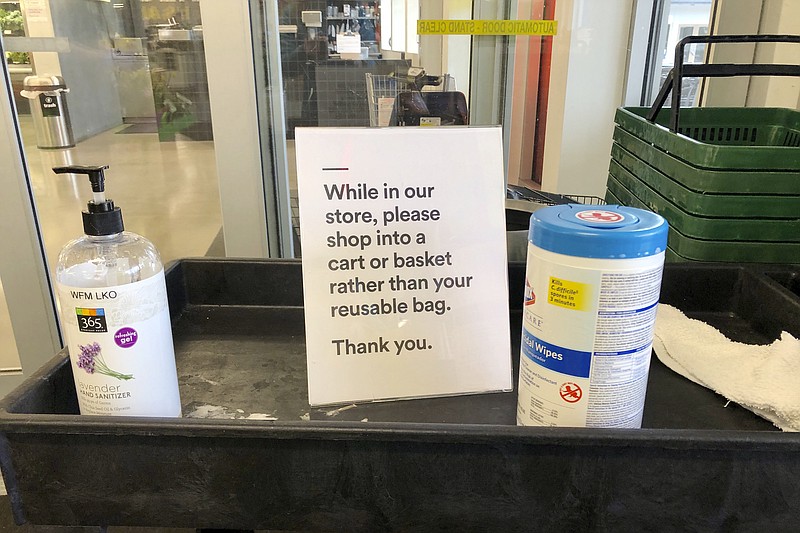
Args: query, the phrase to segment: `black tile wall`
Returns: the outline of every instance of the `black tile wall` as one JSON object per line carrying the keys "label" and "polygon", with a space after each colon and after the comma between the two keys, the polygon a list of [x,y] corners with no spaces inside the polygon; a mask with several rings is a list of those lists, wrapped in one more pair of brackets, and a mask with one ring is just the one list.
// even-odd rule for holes
{"label": "black tile wall", "polygon": [[[297,34],[281,34],[280,38],[284,96],[287,115],[287,138],[294,138],[294,127],[307,126],[369,126],[369,118],[365,73],[390,74],[400,65],[409,66],[409,61],[395,61],[372,60],[356,61],[328,58],[328,28],[327,5],[336,5],[341,15],[343,0],[278,0],[279,24],[297,26]],[[323,17],[323,27],[316,30],[316,38],[312,38],[308,28],[302,23],[301,14],[302,10],[320,10]],[[372,30],[371,37],[376,38],[377,20],[370,21]],[[350,5],[369,3],[351,1]],[[369,2],[374,8],[378,2]],[[339,20],[331,23],[343,23]]]}
{"label": "black tile wall", "polygon": [[407,68],[411,62],[404,60],[330,60],[322,64],[316,65],[316,90],[318,126],[370,126],[365,73],[387,75],[403,67]]}
{"label": "black tile wall", "polygon": [[[294,127],[317,125],[316,98],[314,94],[314,61],[325,60],[327,56],[327,43],[323,40],[312,39],[306,26],[302,23],[301,14],[303,10],[317,10],[326,13],[326,0],[278,0],[279,24],[297,26],[297,34],[284,33],[280,35],[280,51],[286,114],[287,138],[294,138]],[[317,32],[321,38],[325,35],[320,27]]]}

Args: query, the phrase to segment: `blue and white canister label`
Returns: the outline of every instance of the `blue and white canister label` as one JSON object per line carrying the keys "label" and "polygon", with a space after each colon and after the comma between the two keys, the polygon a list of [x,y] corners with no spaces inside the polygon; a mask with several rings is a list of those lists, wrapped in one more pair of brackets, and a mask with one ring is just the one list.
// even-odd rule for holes
{"label": "blue and white canister label", "polygon": [[590,427],[640,427],[647,383],[654,324],[661,283],[664,254],[622,261],[578,258],[567,258],[529,244],[523,324],[517,421],[521,425]]}

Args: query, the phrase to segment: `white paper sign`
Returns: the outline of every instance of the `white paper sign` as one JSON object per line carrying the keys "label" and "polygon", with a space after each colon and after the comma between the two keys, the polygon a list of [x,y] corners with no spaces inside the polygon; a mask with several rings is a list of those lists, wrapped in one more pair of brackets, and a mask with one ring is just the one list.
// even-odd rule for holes
{"label": "white paper sign", "polygon": [[314,405],[498,391],[512,389],[504,210],[505,193],[500,128],[452,128],[297,128],[296,141],[310,403]]}
{"label": "white paper sign", "polygon": [[420,117],[420,126],[441,126],[441,117]]}
{"label": "white paper sign", "polygon": [[35,22],[45,22],[49,21],[47,4],[46,0],[28,0],[23,4],[26,20],[28,23]]}
{"label": "white paper sign", "polygon": [[345,53],[352,54],[361,54],[361,39],[359,34],[348,35],[346,34],[340,33],[336,35],[336,45],[337,51],[341,54]]}

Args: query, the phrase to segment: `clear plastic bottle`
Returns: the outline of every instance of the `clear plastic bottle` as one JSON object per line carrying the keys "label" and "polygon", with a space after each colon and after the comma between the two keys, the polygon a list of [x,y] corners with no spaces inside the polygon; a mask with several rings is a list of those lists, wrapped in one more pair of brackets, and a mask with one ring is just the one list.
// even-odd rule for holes
{"label": "clear plastic bottle", "polygon": [[123,231],[115,234],[98,236],[85,235],[68,243],[61,252],[56,271],[57,282],[70,286],[86,288],[96,288],[133,283],[147,279],[159,273],[163,268],[158,251],[152,243],[138,234]]}
{"label": "clear plastic bottle", "polygon": [[55,173],[80,173],[89,175],[94,195],[83,214],[85,235],[68,243],[60,254],[56,270],[56,276],[62,323],[67,342],[81,414],[96,415],[153,416],[176,417],[181,415],[181,410],[163,266],[155,246],[144,237],[124,230],[121,211],[104,194],[104,167],[71,166],[54,168]]}

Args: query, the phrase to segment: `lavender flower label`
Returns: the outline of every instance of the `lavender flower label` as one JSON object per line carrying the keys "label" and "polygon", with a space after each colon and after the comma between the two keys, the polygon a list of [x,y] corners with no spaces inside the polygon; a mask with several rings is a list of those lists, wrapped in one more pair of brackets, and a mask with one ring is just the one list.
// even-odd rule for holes
{"label": "lavender flower label", "polygon": [[103,358],[101,347],[96,341],[95,343],[84,345],[79,345],[80,353],[78,359],[77,366],[82,369],[88,374],[93,374],[96,372],[100,374],[112,377],[119,380],[126,380],[133,379],[133,374],[123,374],[109,368]]}
{"label": "lavender flower label", "polygon": [[95,415],[156,416],[180,416],[181,410],[163,269],[157,275],[135,283],[105,288],[81,288],[59,285],[62,322],[64,326],[81,413]]}

